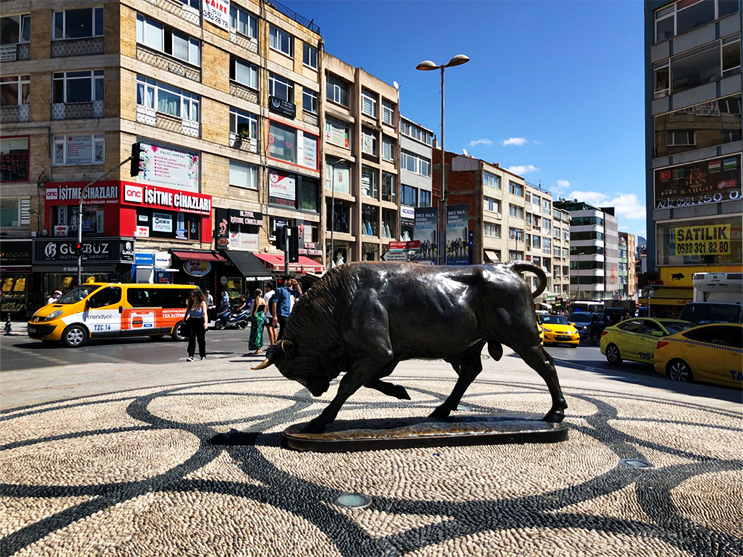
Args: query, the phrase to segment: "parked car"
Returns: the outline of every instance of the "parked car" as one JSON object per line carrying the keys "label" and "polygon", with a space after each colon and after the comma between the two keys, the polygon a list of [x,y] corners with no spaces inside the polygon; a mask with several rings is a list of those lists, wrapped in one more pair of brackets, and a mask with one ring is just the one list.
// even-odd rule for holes
{"label": "parked car", "polygon": [[593,313],[591,312],[580,312],[572,312],[566,320],[579,332],[580,339],[587,339],[589,335],[591,326]]}
{"label": "parked car", "polygon": [[578,332],[574,326],[564,317],[559,315],[538,315],[538,321],[543,332],[543,343],[548,344],[556,344],[563,343],[571,345],[573,347],[577,347],[580,341],[580,337]]}
{"label": "parked car", "polygon": [[683,307],[680,314],[681,319],[693,322],[699,325],[713,323],[741,323],[743,319],[743,305],[734,303],[708,302],[690,302]]}
{"label": "parked car", "polygon": [[670,379],[678,381],[699,381],[743,388],[743,324],[709,324],[691,328],[663,338],[657,342],[654,365],[656,372],[667,375]]}
{"label": "parked car", "polygon": [[604,329],[600,343],[600,351],[611,365],[620,365],[624,359],[653,365],[655,350],[659,339],[685,330],[694,327],[694,323],[675,319],[657,318],[632,318]]}

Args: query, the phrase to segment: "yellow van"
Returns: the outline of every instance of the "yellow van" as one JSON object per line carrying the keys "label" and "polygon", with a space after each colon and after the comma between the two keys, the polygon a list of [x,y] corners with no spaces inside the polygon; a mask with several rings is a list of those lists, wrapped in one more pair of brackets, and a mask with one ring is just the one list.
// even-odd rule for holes
{"label": "yellow van", "polygon": [[28,323],[27,331],[30,338],[51,342],[61,341],[66,347],[80,347],[90,339],[138,336],[147,336],[157,340],[168,334],[178,341],[186,340],[187,334],[183,320],[189,295],[196,287],[191,285],[104,283],[87,283],[76,287],[62,296],[55,302],[39,309]]}

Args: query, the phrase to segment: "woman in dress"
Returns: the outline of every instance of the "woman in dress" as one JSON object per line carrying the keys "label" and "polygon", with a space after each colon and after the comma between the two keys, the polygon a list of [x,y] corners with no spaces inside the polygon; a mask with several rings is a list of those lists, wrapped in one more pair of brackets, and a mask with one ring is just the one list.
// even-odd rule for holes
{"label": "woman in dress", "polygon": [[263,343],[263,330],[265,317],[266,303],[262,296],[263,293],[261,289],[254,290],[254,299],[251,307],[250,318],[251,327],[248,344],[248,349],[254,351],[253,354],[261,354]]}

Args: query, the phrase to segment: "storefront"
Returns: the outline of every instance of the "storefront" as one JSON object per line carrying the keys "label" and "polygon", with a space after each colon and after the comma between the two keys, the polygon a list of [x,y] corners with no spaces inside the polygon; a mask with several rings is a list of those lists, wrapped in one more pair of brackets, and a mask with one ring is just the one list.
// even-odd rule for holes
{"label": "storefront", "polygon": [[35,288],[32,271],[32,239],[3,239],[0,243],[0,283],[2,287],[2,300],[0,307],[3,320],[9,313],[11,320],[25,320],[32,314],[34,310],[42,305],[39,293],[34,297]]}

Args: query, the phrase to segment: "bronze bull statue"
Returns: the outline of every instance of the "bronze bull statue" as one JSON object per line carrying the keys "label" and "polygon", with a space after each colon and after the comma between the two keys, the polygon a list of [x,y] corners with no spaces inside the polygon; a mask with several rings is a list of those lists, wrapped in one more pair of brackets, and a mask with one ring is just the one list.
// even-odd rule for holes
{"label": "bronze bull statue", "polygon": [[[500,360],[504,344],[510,347],[545,380],[551,395],[552,407],[542,420],[549,422],[562,422],[567,404],[562,393],[552,358],[541,346],[533,299],[546,288],[547,278],[542,268],[527,262],[514,262],[492,266],[439,267],[404,264],[360,262],[333,268],[297,302],[286,324],[283,339],[268,349],[265,361],[252,369],[260,369],[275,364],[283,375],[302,384],[315,396],[321,396],[329,387],[330,382],[345,371],[336,396],[322,412],[305,426],[303,432],[320,433],[335,419],[343,403],[363,385],[399,399],[411,399],[405,388],[383,381],[401,361],[411,359],[443,359],[452,365],[459,378],[450,395],[430,416],[444,419],[457,407],[465,391],[482,370],[481,353],[485,343],[492,358]],[[539,286],[533,294],[520,272],[530,271],[539,278]]]}

